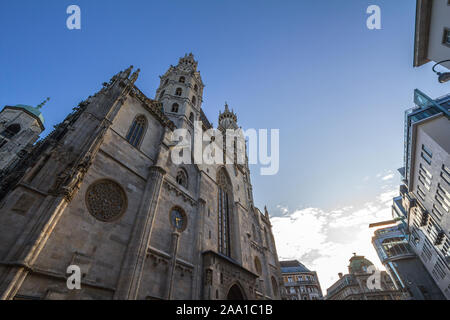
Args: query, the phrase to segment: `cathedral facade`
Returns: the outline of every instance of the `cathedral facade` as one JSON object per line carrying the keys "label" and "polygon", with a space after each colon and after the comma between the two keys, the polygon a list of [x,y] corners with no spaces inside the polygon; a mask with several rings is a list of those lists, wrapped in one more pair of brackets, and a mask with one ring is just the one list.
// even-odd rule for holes
{"label": "cathedral facade", "polygon": [[[281,272],[267,209],[262,212],[253,205],[253,193],[248,164],[175,164],[170,156],[174,146],[171,137],[176,128],[184,128],[192,134],[196,123],[200,121],[203,131],[213,128],[201,109],[204,85],[193,56],[189,53],[163,75],[154,99],[147,98],[134,84],[140,73],[130,68],[117,74],[98,92],[81,103],[45,138],[37,141],[44,128],[44,120],[40,108],[22,105],[6,106],[0,114],[0,299],[216,299],[280,299]],[[219,116],[218,129],[237,128],[237,116],[226,107]],[[68,289],[68,266],[77,266],[81,272],[80,289]]]}

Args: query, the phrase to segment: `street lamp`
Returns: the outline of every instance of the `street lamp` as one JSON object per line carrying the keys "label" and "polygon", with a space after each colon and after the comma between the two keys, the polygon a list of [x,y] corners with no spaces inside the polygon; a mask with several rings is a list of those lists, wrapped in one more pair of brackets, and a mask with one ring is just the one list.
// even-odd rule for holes
{"label": "street lamp", "polygon": [[438,75],[438,80],[440,83],[444,83],[448,81],[450,81],[450,72],[446,72],[444,73],[438,72],[435,70],[436,66],[437,66],[445,62],[450,62],[450,58],[449,60],[445,60],[437,63],[433,66],[432,70]]}

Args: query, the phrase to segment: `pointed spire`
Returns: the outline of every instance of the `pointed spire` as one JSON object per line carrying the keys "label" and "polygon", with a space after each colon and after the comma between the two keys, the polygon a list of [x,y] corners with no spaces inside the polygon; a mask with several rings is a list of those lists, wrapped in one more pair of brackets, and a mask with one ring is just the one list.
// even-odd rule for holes
{"label": "pointed spire", "polygon": [[269,214],[267,208],[267,206],[265,206],[264,209],[266,218],[269,218]]}
{"label": "pointed spire", "polygon": [[130,80],[133,84],[136,81],[139,75],[140,71],[139,67],[131,76]]}
{"label": "pointed spire", "polygon": [[229,111],[229,108],[227,103],[225,100],[225,111]]}
{"label": "pointed spire", "polygon": [[50,97],[46,97],[48,98],[45,100],[35,108],[40,109],[50,100]]}
{"label": "pointed spire", "polygon": [[131,66],[124,71],[125,78],[128,78],[131,73],[131,72],[134,67],[132,64]]}

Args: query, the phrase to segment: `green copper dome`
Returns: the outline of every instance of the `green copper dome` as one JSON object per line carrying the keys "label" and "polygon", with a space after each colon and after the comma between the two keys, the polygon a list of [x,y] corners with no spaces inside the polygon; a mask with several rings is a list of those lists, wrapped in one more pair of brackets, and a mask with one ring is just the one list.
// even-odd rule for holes
{"label": "green copper dome", "polygon": [[358,273],[367,272],[367,268],[368,268],[374,264],[363,256],[358,256],[355,254],[350,260],[350,265],[348,266],[349,272],[350,273]]}
{"label": "green copper dome", "polygon": [[14,107],[18,108],[23,109],[27,111],[35,116],[41,121],[42,125],[44,124],[44,118],[41,112],[40,111],[40,107],[34,107],[26,105],[19,104]]}

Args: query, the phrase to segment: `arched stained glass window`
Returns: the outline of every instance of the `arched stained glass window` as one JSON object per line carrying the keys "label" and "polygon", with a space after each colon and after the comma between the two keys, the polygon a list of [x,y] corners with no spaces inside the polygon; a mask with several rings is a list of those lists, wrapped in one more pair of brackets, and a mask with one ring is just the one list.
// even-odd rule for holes
{"label": "arched stained glass window", "polygon": [[126,137],[127,141],[132,145],[137,148],[140,144],[144,135],[147,124],[147,122],[146,118],[142,115],[137,117],[136,117],[132,124]]}
{"label": "arched stained glass window", "polygon": [[219,233],[218,242],[219,252],[227,256],[231,256],[230,245],[230,215],[232,211],[232,187],[227,173],[223,167],[219,172],[217,177],[218,191],[218,219]]}

